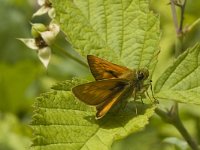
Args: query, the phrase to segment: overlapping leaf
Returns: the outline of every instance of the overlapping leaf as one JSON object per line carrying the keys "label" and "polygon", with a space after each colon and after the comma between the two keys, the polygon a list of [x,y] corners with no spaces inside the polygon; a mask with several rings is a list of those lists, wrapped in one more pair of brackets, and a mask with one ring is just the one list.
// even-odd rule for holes
{"label": "overlapping leaf", "polygon": [[82,0],[73,0],[75,1],[67,0],[52,0],[54,6],[56,10],[57,17],[56,18],[57,22],[61,25],[62,31],[66,34],[68,39],[76,50],[83,56],[85,56],[88,54],[93,54],[97,56],[101,57],[113,62],[132,68],[147,67],[151,64],[156,60],[156,56],[158,52],[159,32],[159,18],[157,17],[151,12],[149,10],[148,0],[100,0],[96,1]]}
{"label": "overlapping leaf", "polygon": [[149,118],[153,115],[154,109],[151,105],[138,105],[138,115],[135,114],[135,107],[134,103],[129,103],[125,110],[120,110],[120,112],[116,113],[118,111],[113,110],[102,119],[100,120],[95,120],[95,109],[92,108],[78,101],[73,95],[70,90],[74,83],[80,83],[84,81],[76,80],[64,82],[61,84],[65,87],[68,87],[69,90],[54,90],[48,93],[43,94],[37,100],[35,104],[35,115],[33,116],[32,125],[35,133],[35,137],[32,148],[35,149],[68,149],[66,150],[75,149],[96,149],[94,150],[110,149],[112,142],[117,139],[124,137],[131,133],[142,129],[148,122]]}
{"label": "overlapping leaf", "polygon": [[[159,32],[159,18],[149,11],[148,4],[148,0],[100,0],[96,1],[82,0],[52,0],[52,4],[56,11],[56,22],[61,26],[61,30],[66,34],[74,49],[78,51],[84,57],[88,54],[92,54],[103,58],[118,64],[133,68],[145,67],[153,69],[155,65],[158,50]],[[71,88],[86,81],[74,79],[74,80],[60,83],[54,87],[51,92],[43,94],[37,100],[35,106],[35,113],[32,124],[35,134],[32,149],[65,149],[69,150],[86,149],[105,150],[110,148],[114,140],[124,137],[132,133],[140,130],[147,124],[149,119],[153,114],[155,106],[138,104],[138,115],[135,114],[135,104],[130,102],[126,108],[117,112],[115,109],[109,112],[105,117],[100,120],[94,120],[95,109],[88,106],[82,103],[75,98],[71,92]]]}
{"label": "overlapping leaf", "polygon": [[189,49],[178,58],[173,65],[168,68],[161,76],[158,80],[155,86],[155,88],[156,96],[161,99],[165,99],[172,100],[185,103],[198,104],[200,104],[200,45],[198,44],[193,47],[193,48]]}

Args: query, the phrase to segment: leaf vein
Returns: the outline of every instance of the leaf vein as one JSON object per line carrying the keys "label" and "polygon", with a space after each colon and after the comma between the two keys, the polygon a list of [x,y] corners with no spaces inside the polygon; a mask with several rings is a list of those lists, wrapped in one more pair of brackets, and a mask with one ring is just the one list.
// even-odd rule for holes
{"label": "leaf vein", "polygon": [[102,140],[97,133],[96,135],[99,140],[104,146],[108,147]]}
{"label": "leaf vein", "polygon": [[169,89],[174,87],[176,85],[183,80],[185,79],[183,78],[185,78],[191,74],[197,69],[198,69],[198,65],[196,65],[195,68],[194,68],[189,72],[181,78],[179,80],[178,79],[176,83],[173,83],[175,84],[170,87],[169,88]]}
{"label": "leaf vein", "polygon": [[[179,62],[178,62],[176,66],[177,66],[177,67],[172,69],[171,72],[174,72],[175,69],[181,64],[183,59],[185,59],[186,56],[187,58],[188,51],[186,55],[184,55],[184,58]],[[172,74],[172,73],[168,76],[167,77],[164,81],[160,87],[159,91],[158,92],[162,89],[164,85],[170,77]]]}
{"label": "leaf vein", "polygon": [[90,127],[94,128],[94,126],[93,125],[89,125],[77,124],[32,124],[32,126],[73,126],[80,127],[78,126],[83,127]]}
{"label": "leaf vein", "polygon": [[56,109],[57,110],[58,109],[59,110],[72,111],[85,112],[92,113],[95,111],[81,110],[68,108],[64,108],[52,107],[43,107],[39,106],[40,109]]}
{"label": "leaf vein", "polygon": [[122,29],[121,33],[122,31],[121,36],[121,44],[120,57],[121,57],[124,45],[124,14],[123,5],[123,1],[121,0],[121,4],[122,10],[121,8],[122,12],[122,16],[121,14],[122,17],[121,22],[122,20],[121,31]]}
{"label": "leaf vein", "polygon": [[108,27],[107,22],[108,24],[107,19],[107,14],[106,16],[107,13],[105,4],[105,0],[103,0],[104,11],[105,25],[105,40],[107,44],[108,39],[107,35],[108,37]]}

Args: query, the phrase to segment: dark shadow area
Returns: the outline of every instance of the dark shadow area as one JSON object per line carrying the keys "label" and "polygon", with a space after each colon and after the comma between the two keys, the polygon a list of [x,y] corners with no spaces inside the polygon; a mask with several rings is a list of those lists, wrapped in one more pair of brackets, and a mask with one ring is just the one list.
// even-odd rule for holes
{"label": "dark shadow area", "polygon": [[[145,104],[141,102],[138,102],[132,101],[125,104],[124,103],[126,102],[120,102],[115,106],[102,118],[98,120],[95,119],[95,114],[93,115],[88,116],[83,119],[85,119],[91,123],[93,123],[98,124],[101,128],[108,129],[117,128],[123,126],[132,119],[139,116],[140,115],[144,115],[147,109],[152,107],[154,105],[152,104]],[[125,107],[121,107],[124,105],[126,105]]]}

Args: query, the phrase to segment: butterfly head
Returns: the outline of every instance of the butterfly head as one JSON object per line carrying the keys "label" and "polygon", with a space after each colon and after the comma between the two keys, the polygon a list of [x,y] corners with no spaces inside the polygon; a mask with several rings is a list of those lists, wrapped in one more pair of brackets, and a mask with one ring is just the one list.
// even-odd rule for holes
{"label": "butterfly head", "polygon": [[139,81],[143,81],[147,79],[149,75],[149,73],[148,69],[144,68],[143,68],[141,69],[140,69],[136,72],[136,76]]}

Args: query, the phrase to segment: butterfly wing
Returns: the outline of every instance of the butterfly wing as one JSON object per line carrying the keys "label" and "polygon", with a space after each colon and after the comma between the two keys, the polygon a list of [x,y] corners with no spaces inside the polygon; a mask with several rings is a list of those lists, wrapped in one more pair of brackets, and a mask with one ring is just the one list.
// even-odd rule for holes
{"label": "butterfly wing", "polygon": [[117,92],[106,99],[105,102],[96,107],[97,108],[96,119],[100,119],[101,118],[111,109],[113,105],[117,103],[119,101],[123,99],[126,99],[132,92],[133,88],[129,86],[125,86],[123,89]]}
{"label": "butterfly wing", "polygon": [[125,67],[114,64],[105,60],[92,55],[88,55],[87,57],[91,72],[96,80],[110,79],[121,78],[126,78],[123,76],[132,73],[132,70],[129,69]]}
{"label": "butterfly wing", "polygon": [[106,80],[96,81],[80,85],[77,86],[72,89],[73,92],[76,97],[87,104],[96,106],[100,104],[105,102],[106,100],[110,100],[110,98],[115,97],[116,94],[121,91],[126,87],[129,86],[129,82],[127,80],[119,79],[109,79],[111,80]]}

